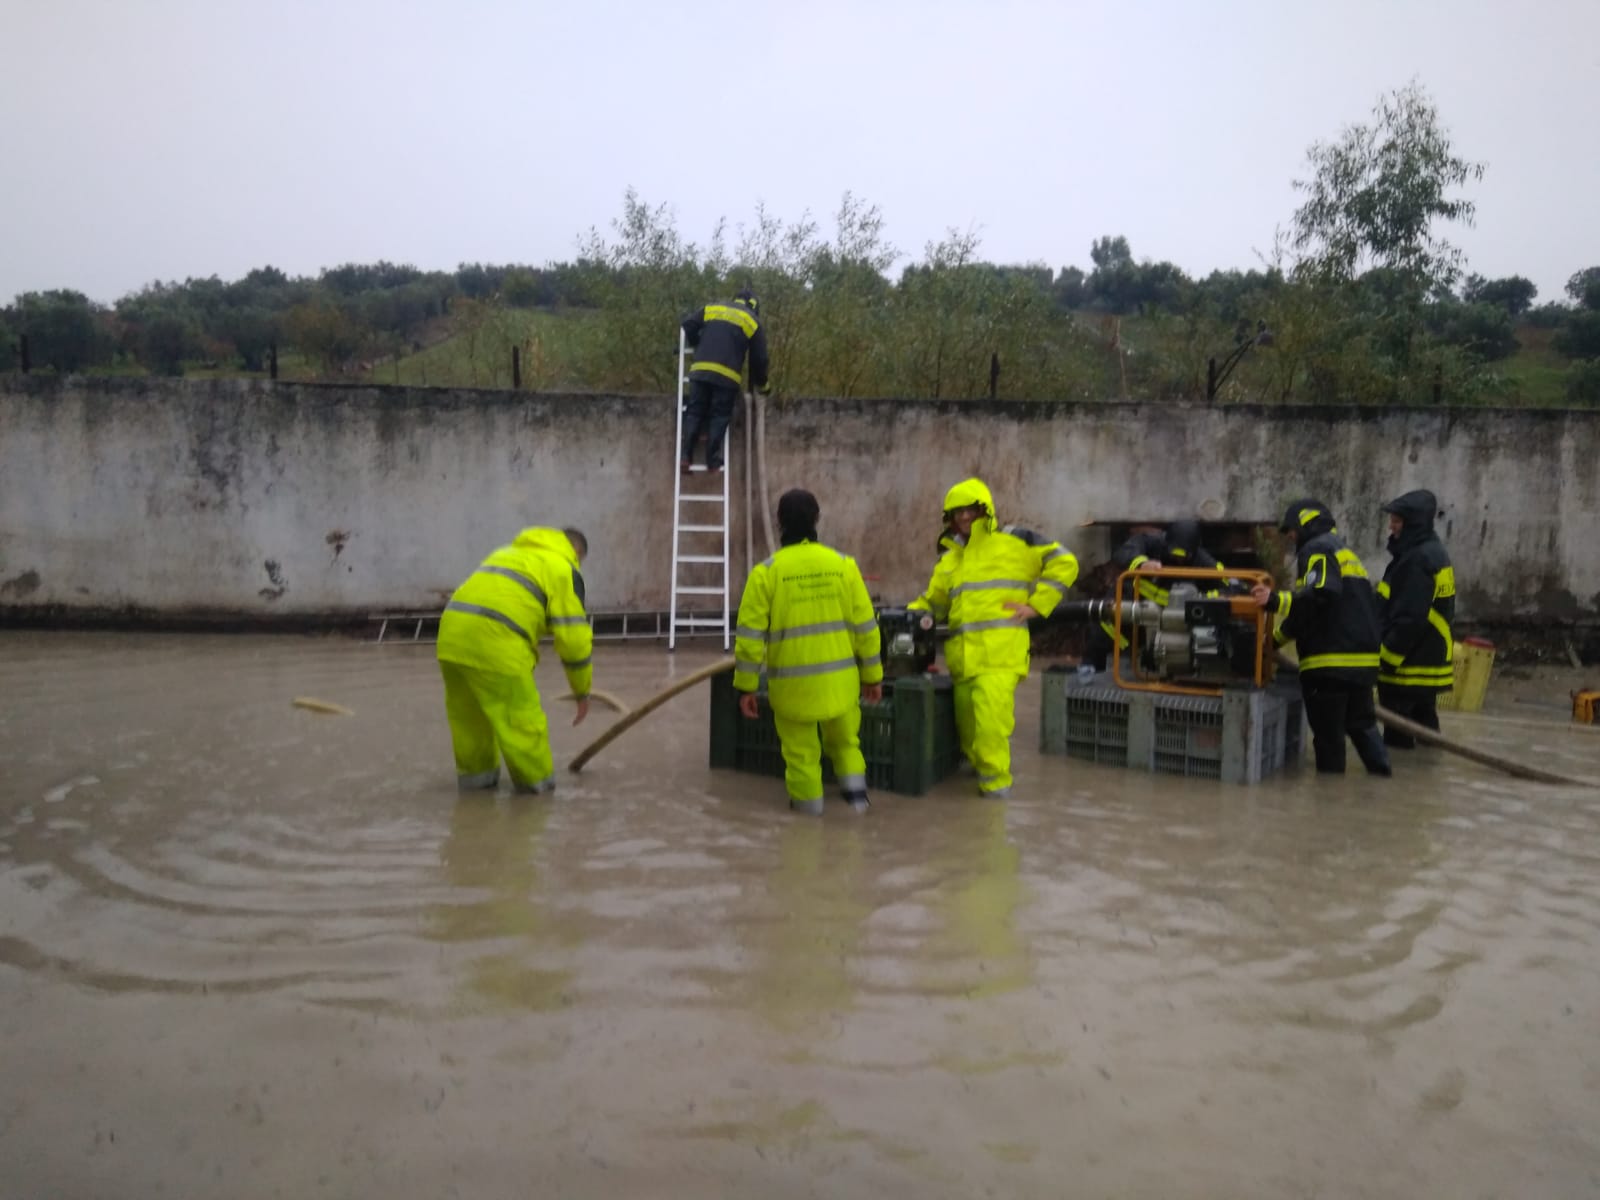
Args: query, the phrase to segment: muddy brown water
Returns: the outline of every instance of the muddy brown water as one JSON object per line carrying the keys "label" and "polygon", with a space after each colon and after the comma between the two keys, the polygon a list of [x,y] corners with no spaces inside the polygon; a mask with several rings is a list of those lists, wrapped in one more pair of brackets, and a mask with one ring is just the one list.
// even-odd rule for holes
{"label": "muddy brown water", "polygon": [[[1290,775],[1254,789],[1160,778],[1037,755],[1038,677],[1021,692],[1015,800],[980,803],[963,779],[918,799],[881,795],[871,815],[791,819],[778,781],[708,770],[703,690],[672,702],[545,800],[457,799],[431,650],[301,638],[5,634],[0,640],[0,1187],[4,1197],[639,1196],[1568,1197],[1600,1193],[1600,792],[1522,784],[1429,751],[1403,759],[1392,782]],[[1456,718],[1452,730],[1567,771],[1600,776],[1600,734]],[[636,703],[713,655],[614,645],[597,653],[597,684]],[[606,712],[573,730],[558,673],[540,667],[561,765],[606,726]],[[347,704],[353,717],[320,716],[289,707],[300,694]]]}

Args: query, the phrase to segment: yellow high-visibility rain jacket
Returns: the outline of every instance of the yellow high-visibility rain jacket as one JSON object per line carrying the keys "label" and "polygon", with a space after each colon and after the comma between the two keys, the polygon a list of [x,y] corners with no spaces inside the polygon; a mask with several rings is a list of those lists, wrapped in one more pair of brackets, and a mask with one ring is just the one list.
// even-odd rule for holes
{"label": "yellow high-visibility rain jacket", "polygon": [[520,675],[531,673],[539,660],[538,641],[551,635],[573,694],[580,697],[589,695],[592,679],[592,632],[583,605],[583,583],[577,554],[569,538],[558,529],[533,527],[522,530],[512,545],[497,549],[454,591],[441,618],[437,649],[437,659],[501,674]]}
{"label": "yellow high-visibility rain jacket", "polygon": [[883,676],[878,625],[866,587],[855,560],[819,543],[803,541],[785,547],[753,569],[744,590],[737,618],[734,687],[748,693],[758,689],[760,672],[765,665],[772,710],[790,721],[824,721],[838,716],[859,702],[861,685],[881,682]]}
{"label": "yellow high-visibility rain jacket", "polygon": [[951,635],[945,645],[946,664],[953,678],[958,680],[988,673],[1010,672],[1022,677],[1028,672],[1030,640],[1026,623],[1018,623],[1004,605],[1008,602],[1026,603],[1042,616],[1048,616],[1065,596],[1078,575],[1078,560],[1056,541],[1031,530],[998,524],[990,490],[975,477],[954,486],[944,500],[945,511],[980,503],[986,512],[973,525],[967,542],[947,551],[936,568],[925,593],[907,607],[928,610],[947,621]]}

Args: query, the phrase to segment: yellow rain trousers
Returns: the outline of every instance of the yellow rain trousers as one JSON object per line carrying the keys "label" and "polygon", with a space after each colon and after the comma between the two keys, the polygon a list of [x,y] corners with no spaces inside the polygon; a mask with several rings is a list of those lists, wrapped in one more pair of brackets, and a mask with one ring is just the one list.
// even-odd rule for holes
{"label": "yellow rain trousers", "polygon": [[850,796],[866,793],[865,762],[859,746],[860,688],[883,680],[878,625],[856,561],[826,546],[807,540],[788,545],[753,569],[745,587],[738,614],[734,687],[741,692],[757,692],[763,670],[786,765],[786,783],[791,800],[808,803],[823,798],[822,752],[828,753],[843,792]]}
{"label": "yellow rain trousers", "polygon": [[507,675],[443,661],[440,666],[445,688],[446,715],[449,722],[459,785],[464,789],[489,788],[497,785],[502,754],[515,788],[520,791],[543,792],[554,788],[554,770],[547,723],[532,676]]}
{"label": "yellow rain trousers", "polygon": [[1028,628],[1013,616],[1015,605],[1026,604],[1041,616],[1049,616],[1078,576],[1078,560],[1055,540],[1023,527],[998,525],[991,493],[981,480],[971,478],[953,487],[945,498],[945,512],[977,504],[984,509],[965,542],[944,554],[925,592],[908,607],[926,610],[947,621],[950,633],[943,652],[955,686],[956,715],[962,750],[978,773],[980,790],[988,794],[1011,786],[1009,739],[1014,729],[1014,692],[1029,669],[1030,639]]}
{"label": "yellow rain trousers", "polygon": [[522,530],[512,545],[495,550],[453,594],[441,619],[437,648],[459,785],[462,789],[495,788],[502,756],[516,790],[537,792],[554,789],[554,774],[546,719],[533,678],[541,637],[552,636],[571,690],[580,697],[589,695],[592,679],[592,631],[584,610],[578,557],[569,539],[559,530],[535,527]]}

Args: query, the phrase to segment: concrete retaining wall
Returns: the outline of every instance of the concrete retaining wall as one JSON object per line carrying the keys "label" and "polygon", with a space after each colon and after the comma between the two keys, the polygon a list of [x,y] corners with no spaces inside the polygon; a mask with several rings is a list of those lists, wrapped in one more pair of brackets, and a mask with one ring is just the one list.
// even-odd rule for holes
{"label": "concrete retaining wall", "polygon": [[[595,611],[665,608],[670,574],[673,416],[668,398],[188,381],[13,377],[0,382],[0,620],[136,612],[164,619],[213,616],[272,621],[435,607],[485,553],[527,523],[578,524],[594,547],[585,573]],[[1384,566],[1382,499],[1416,486],[1432,487],[1446,507],[1442,530],[1457,564],[1463,615],[1480,621],[1600,615],[1600,413],[1541,410],[1396,410],[1190,405],[796,401],[767,420],[773,500],[786,486],[807,486],[823,500],[823,538],[857,556],[883,596],[905,600],[919,591],[931,567],[941,499],[950,482],[978,473],[994,488],[1002,515],[1055,534],[1090,560],[1105,557],[1105,533],[1079,527],[1084,520],[1203,516],[1274,521],[1292,495],[1324,498],[1375,575]],[[745,567],[740,528],[736,581]]]}

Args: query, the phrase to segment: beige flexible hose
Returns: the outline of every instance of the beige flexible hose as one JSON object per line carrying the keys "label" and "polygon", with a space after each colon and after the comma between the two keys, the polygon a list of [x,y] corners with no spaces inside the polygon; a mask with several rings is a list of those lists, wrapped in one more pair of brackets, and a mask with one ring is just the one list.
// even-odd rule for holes
{"label": "beige flexible hose", "polygon": [[765,399],[758,391],[755,395],[756,429],[756,450],[760,477],[759,486],[761,511],[769,556],[775,555],[778,546],[773,527],[766,454],[765,421]]}
{"label": "beige flexible hose", "polygon": [[[1572,777],[1530,766],[1502,756],[1479,750],[1444,736],[1378,705],[1375,710],[1385,725],[1395,728],[1423,743],[1525,780],[1561,785],[1587,787],[1598,786],[1595,780]],[[1297,658],[1279,649],[1278,660],[1288,666],[1298,668]]]}
{"label": "beige flexible hose", "polygon": [[291,702],[292,706],[316,713],[330,715],[353,715],[352,710],[338,704],[309,697],[294,697]]}
{"label": "beige flexible hose", "polygon": [[667,701],[697,684],[721,673],[733,670],[736,659],[727,657],[698,670],[673,684],[625,715],[576,756],[570,765],[570,771],[579,772],[602,749],[643,718]]}
{"label": "beige flexible hose", "polygon": [[[627,706],[611,693],[598,689],[592,689],[589,695],[592,700],[596,700],[610,708],[617,713],[625,715],[630,711]],[[574,701],[578,698],[570,691],[557,698],[562,701]]]}

